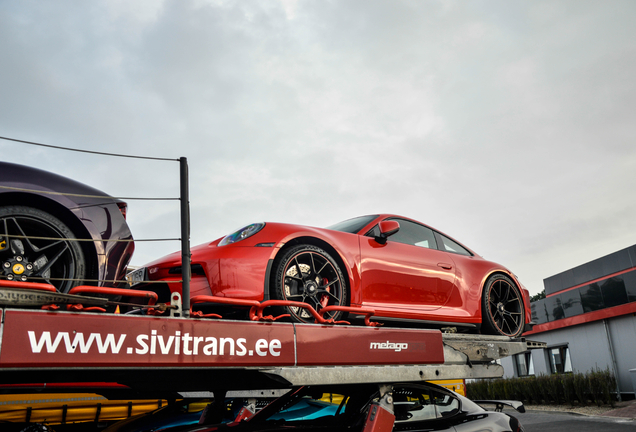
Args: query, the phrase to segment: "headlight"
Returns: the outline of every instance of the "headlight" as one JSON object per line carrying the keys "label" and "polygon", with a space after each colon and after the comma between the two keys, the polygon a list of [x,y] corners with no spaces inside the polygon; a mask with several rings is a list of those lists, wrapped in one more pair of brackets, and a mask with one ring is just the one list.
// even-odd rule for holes
{"label": "headlight", "polygon": [[255,234],[261,230],[265,225],[265,223],[254,223],[240,229],[233,233],[226,236],[220,241],[218,245],[221,246],[232,244],[238,242],[247,238]]}

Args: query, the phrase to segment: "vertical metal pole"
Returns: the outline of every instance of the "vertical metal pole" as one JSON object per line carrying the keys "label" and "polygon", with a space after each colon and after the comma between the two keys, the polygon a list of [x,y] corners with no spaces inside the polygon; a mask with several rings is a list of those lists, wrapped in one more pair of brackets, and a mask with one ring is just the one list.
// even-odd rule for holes
{"label": "vertical metal pole", "polygon": [[621,396],[617,363],[611,339],[611,336],[607,320],[603,318],[603,322],[605,330],[608,343],[610,356],[611,356],[613,372],[616,380],[616,384],[617,398],[619,402],[623,400]]}
{"label": "vertical metal pole", "polygon": [[188,166],[186,157],[180,157],[180,190],[181,226],[182,270],[182,309],[184,317],[189,317],[190,313],[190,291],[191,269],[190,236],[189,192],[188,179]]}

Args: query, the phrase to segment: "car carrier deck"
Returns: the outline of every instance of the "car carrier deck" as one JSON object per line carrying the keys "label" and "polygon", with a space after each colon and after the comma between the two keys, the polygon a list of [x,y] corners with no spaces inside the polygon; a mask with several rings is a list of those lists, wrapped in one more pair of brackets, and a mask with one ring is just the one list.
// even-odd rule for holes
{"label": "car carrier deck", "polygon": [[[0,332],[0,378],[4,384],[39,382],[81,382],[110,381],[151,390],[198,391],[220,386],[233,389],[281,388],[294,385],[340,383],[413,381],[439,379],[500,377],[504,370],[492,361],[536,347],[537,343],[497,336],[444,333],[438,330],[326,324],[298,324],[287,322],[272,322],[272,318],[260,316],[260,321],[238,321],[170,316],[135,315],[50,310],[39,310],[4,307]],[[73,294],[48,293],[63,304],[69,298],[90,303],[92,299]],[[5,297],[16,290],[15,285],[0,282]],[[86,287],[75,290],[82,293],[95,287]],[[23,290],[25,296],[35,291]]]}
{"label": "car carrier deck", "polygon": [[[92,287],[78,287],[68,294],[59,294],[37,284],[21,286],[0,280],[0,301],[3,305],[0,331],[0,391],[4,393],[24,393],[36,387],[39,392],[77,391],[78,387],[118,398],[173,398],[177,395],[193,392],[281,389],[302,385],[352,383],[373,383],[384,384],[445,379],[490,378],[503,376],[503,369],[495,360],[544,345],[536,342],[497,336],[443,333],[439,330],[384,327],[374,325],[354,326],[317,319],[321,324],[300,324],[279,321],[262,313],[266,305],[254,305],[249,322],[211,318],[183,317],[178,296],[168,305],[155,305],[152,295],[137,291],[134,295],[148,300],[148,304],[141,307],[145,314],[131,315],[104,312],[105,308],[89,305],[113,303],[95,294],[104,294],[103,289]],[[362,309],[356,312],[372,315],[373,311]],[[122,294],[121,290],[111,290],[110,294]]]}

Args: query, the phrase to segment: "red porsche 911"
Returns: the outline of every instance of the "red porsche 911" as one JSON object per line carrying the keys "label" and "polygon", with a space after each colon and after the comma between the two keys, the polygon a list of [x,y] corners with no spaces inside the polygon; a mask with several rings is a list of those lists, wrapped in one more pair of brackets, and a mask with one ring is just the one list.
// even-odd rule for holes
{"label": "red porsche 911", "polygon": [[[531,318],[528,292],[511,271],[496,263],[486,260],[448,236],[417,221],[396,215],[380,214],[353,218],[325,228],[319,228],[279,223],[254,223],[215,241],[192,248],[191,296],[206,295],[236,299],[264,301],[274,299],[309,303],[316,311],[329,305],[371,307],[375,312],[373,319],[378,321],[408,323],[431,327],[456,327],[461,331],[477,331],[514,337],[529,329]],[[160,295],[160,301],[169,302],[170,292],[181,292],[181,285],[173,282],[181,279],[181,254],[175,253],[146,265],[132,276],[135,281],[151,280],[152,284],[139,283],[133,287],[154,290]],[[313,318],[306,309],[289,306],[285,310],[295,322],[314,322]],[[333,320],[342,319],[343,311],[328,313]],[[210,304],[206,307],[228,307]]]}

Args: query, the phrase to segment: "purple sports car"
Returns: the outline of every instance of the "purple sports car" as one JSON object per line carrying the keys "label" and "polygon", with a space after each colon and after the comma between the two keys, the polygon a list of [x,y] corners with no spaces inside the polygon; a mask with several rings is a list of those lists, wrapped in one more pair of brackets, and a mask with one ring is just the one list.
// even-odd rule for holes
{"label": "purple sports car", "polygon": [[131,233],[125,220],[127,207],[126,203],[93,188],[62,176],[34,168],[0,161],[0,266],[0,278],[7,280],[50,283],[63,293],[80,284],[110,287],[120,287],[125,284],[118,282],[125,278],[126,267],[134,250]]}

